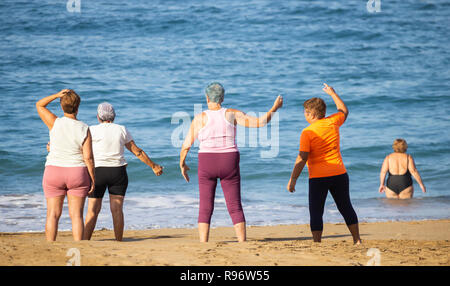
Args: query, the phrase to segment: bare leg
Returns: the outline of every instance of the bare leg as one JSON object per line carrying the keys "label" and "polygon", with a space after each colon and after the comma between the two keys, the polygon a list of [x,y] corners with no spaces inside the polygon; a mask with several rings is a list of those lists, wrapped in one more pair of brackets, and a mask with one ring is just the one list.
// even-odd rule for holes
{"label": "bare leg", "polygon": [[97,219],[101,209],[102,203],[102,198],[89,198],[88,201],[88,207],[85,224],[85,228],[83,238],[85,240],[90,240],[96,225]]}
{"label": "bare leg", "polygon": [[386,188],[385,193],[387,198],[398,199],[399,197],[399,195],[387,187]]}
{"label": "bare leg", "polygon": [[123,208],[124,196],[116,195],[110,195],[110,207],[113,219],[114,231],[116,240],[118,241],[122,241],[123,237],[124,221]]}
{"label": "bare leg", "polygon": [[352,235],[354,244],[357,245],[361,244],[361,241],[359,231],[359,225],[357,224],[351,224],[353,225],[348,225],[348,229],[349,229]]}
{"label": "bare leg", "polygon": [[64,195],[56,197],[48,198],[47,199],[47,215],[45,229],[46,237],[47,241],[55,241],[56,239],[58,228],[58,224],[60,216],[61,216],[65,195]]}
{"label": "bare leg", "polygon": [[413,198],[414,188],[415,187],[411,186],[405,189],[400,192],[399,197],[401,199],[409,199]]}
{"label": "bare leg", "polygon": [[238,241],[239,242],[245,242],[246,240],[246,224],[245,222],[241,222],[234,225],[235,230]]}
{"label": "bare leg", "polygon": [[69,214],[72,221],[72,232],[74,241],[78,241],[82,240],[84,231],[83,216],[83,212],[85,200],[85,197],[79,197],[71,195],[68,195],[68,197]]}
{"label": "bare leg", "polygon": [[209,238],[210,224],[206,223],[198,223],[198,228],[199,232],[200,242],[208,242]]}
{"label": "bare leg", "polygon": [[321,242],[322,232],[324,231],[312,231],[313,241],[316,242]]}

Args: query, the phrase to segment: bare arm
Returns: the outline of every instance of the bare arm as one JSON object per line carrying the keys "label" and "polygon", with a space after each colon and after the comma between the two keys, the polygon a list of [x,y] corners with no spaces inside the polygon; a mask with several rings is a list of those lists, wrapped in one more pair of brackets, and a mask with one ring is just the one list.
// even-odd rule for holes
{"label": "bare arm", "polygon": [[386,156],[383,162],[380,173],[380,181],[379,192],[381,193],[385,191],[385,181],[386,175],[389,169],[388,156]]}
{"label": "bare arm", "polygon": [[295,192],[295,187],[297,180],[301,173],[307,161],[309,156],[309,152],[306,152],[300,151],[296,159],[294,167],[292,173],[291,172],[291,177],[287,186],[287,190],[292,193]]}
{"label": "bare arm", "polygon": [[269,111],[262,116],[260,117],[256,117],[248,115],[241,111],[234,109],[229,109],[230,111],[234,113],[235,122],[234,123],[244,127],[255,128],[263,127],[268,123],[271,121],[273,113],[277,111],[278,109],[282,107],[283,102],[283,98],[280,94],[276,99],[273,105]]}
{"label": "bare arm", "polygon": [[419,185],[424,193],[426,192],[426,188],[423,183],[420,175],[417,169],[416,168],[414,160],[411,155],[408,155],[409,157],[408,169]]}
{"label": "bare arm", "polygon": [[323,90],[332,97],[333,100],[336,105],[338,111],[344,113],[345,117],[346,119],[347,117],[349,112],[347,107],[343,101],[338,95],[332,87],[327,85],[325,82]]}
{"label": "bare arm", "polygon": [[58,98],[60,98],[65,95],[66,91],[68,91],[69,90],[65,89],[57,93],[43,98],[36,103],[36,108],[39,115],[41,119],[49,129],[50,130],[51,130],[57,117],[57,116],[47,109],[47,105],[51,102]]}
{"label": "bare arm", "polygon": [[163,172],[163,167],[159,165],[152,161],[144,151],[135,144],[134,139],[126,144],[125,143],[125,147],[144,163],[150,167],[151,167],[156,176],[160,176]]}
{"label": "bare arm", "polygon": [[88,170],[91,180],[91,188],[88,194],[90,194],[94,191],[95,187],[95,170],[93,153],[92,148],[92,139],[90,131],[88,130],[87,135],[85,140],[82,146],[82,150],[83,158]]}
{"label": "bare arm", "polygon": [[186,181],[189,182],[189,176],[187,172],[191,169],[186,165],[185,161],[188,153],[190,149],[198,135],[198,133],[202,126],[203,119],[205,118],[203,113],[201,114],[196,116],[192,122],[190,126],[190,128],[187,135],[181,148],[180,155],[180,166],[181,172]]}

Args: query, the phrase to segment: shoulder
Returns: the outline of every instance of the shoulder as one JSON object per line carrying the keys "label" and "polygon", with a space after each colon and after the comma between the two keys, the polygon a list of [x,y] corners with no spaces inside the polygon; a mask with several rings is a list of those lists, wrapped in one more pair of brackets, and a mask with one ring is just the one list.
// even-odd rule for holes
{"label": "shoulder", "polygon": [[328,119],[338,119],[345,118],[345,114],[342,112],[339,111],[335,113],[330,115],[327,117],[325,118]]}
{"label": "shoulder", "polygon": [[244,115],[245,113],[240,110],[232,108],[226,108],[225,107],[226,111],[225,110],[226,114],[240,115]]}
{"label": "shoulder", "polygon": [[93,125],[89,126],[90,130],[96,130],[100,128],[100,124],[96,124],[98,125]]}
{"label": "shoulder", "polygon": [[123,125],[118,124],[114,123],[111,123],[111,126],[114,126],[114,128],[122,130],[127,130],[127,128]]}
{"label": "shoulder", "polygon": [[329,120],[334,123],[340,125],[342,125],[346,119],[346,116],[343,112],[339,111],[335,113],[325,118],[325,119]]}
{"label": "shoulder", "polygon": [[302,129],[302,133],[308,133],[306,132],[311,131],[315,128],[311,125],[313,124],[309,125],[306,127]]}
{"label": "shoulder", "polygon": [[73,121],[79,126],[83,129],[88,129],[89,127],[89,125],[81,121]]}
{"label": "shoulder", "polygon": [[208,118],[207,112],[205,111],[203,111],[203,112],[196,115],[195,115],[192,123],[195,124],[199,124],[206,123],[206,122]]}
{"label": "shoulder", "polygon": [[129,129],[126,126],[114,123],[112,123],[112,127],[113,125],[116,131],[117,130],[116,132],[123,133],[121,134],[129,135],[130,133]]}
{"label": "shoulder", "polygon": [[310,124],[309,126],[304,128],[301,133],[301,137],[304,138],[309,137],[307,138],[313,137],[311,136],[315,134]]}

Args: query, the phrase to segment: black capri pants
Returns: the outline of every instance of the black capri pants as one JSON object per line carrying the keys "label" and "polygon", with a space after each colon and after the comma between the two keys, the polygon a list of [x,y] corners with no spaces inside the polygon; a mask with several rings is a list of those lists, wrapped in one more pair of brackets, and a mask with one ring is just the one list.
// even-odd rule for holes
{"label": "black capri pants", "polygon": [[329,190],[334,200],[339,211],[344,218],[347,225],[350,225],[358,223],[358,219],[350,201],[349,188],[349,178],[347,173],[335,176],[316,178],[309,178],[309,199],[310,225],[311,231],[323,231],[323,216],[326,199]]}

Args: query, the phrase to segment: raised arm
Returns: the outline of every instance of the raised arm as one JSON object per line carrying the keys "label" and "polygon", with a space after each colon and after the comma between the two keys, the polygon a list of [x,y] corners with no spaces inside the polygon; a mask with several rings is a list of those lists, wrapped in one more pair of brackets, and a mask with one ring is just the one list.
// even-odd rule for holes
{"label": "raised arm", "polygon": [[347,117],[349,112],[347,107],[343,101],[338,95],[332,87],[327,85],[325,82],[323,90],[332,97],[333,100],[336,105],[338,111],[344,113],[345,117],[346,119]]}
{"label": "raised arm", "polygon": [[388,156],[386,156],[383,162],[380,173],[380,181],[379,192],[382,193],[384,192],[386,188],[385,185],[385,181],[386,175],[389,169],[388,158]]}
{"label": "raised arm", "polygon": [[306,152],[300,151],[296,159],[294,167],[289,181],[287,186],[287,190],[292,193],[295,192],[295,187],[297,180],[301,173],[307,161],[309,156],[309,152]]}
{"label": "raised arm", "polygon": [[407,155],[409,156],[408,169],[419,185],[424,193],[426,192],[426,188],[423,183],[420,175],[417,169],[416,168],[414,160],[411,155]]}
{"label": "raised arm", "polygon": [[50,130],[51,130],[57,117],[56,115],[46,108],[48,104],[58,98],[60,98],[65,95],[66,92],[70,90],[64,89],[59,92],[55,94],[46,97],[40,100],[36,103],[36,108],[39,115],[41,119],[49,129]]}
{"label": "raised arm", "polygon": [[134,140],[132,140],[126,144],[125,143],[125,147],[137,157],[141,161],[150,167],[151,167],[156,176],[160,176],[163,172],[163,167],[159,165],[152,161],[144,151],[135,144]]}
{"label": "raised arm", "polygon": [[252,128],[256,128],[263,127],[268,123],[271,121],[273,113],[277,111],[278,109],[282,107],[283,102],[283,98],[280,94],[276,99],[272,107],[271,108],[267,113],[260,117],[255,117],[248,115],[243,112],[239,110],[233,109],[227,109],[230,111],[234,114],[234,124],[236,125],[237,124],[241,126]]}
{"label": "raised arm", "polygon": [[93,153],[92,146],[92,139],[90,131],[88,129],[86,138],[82,146],[82,150],[83,158],[88,170],[91,180],[91,188],[88,194],[90,194],[94,191],[95,187],[95,170]]}

